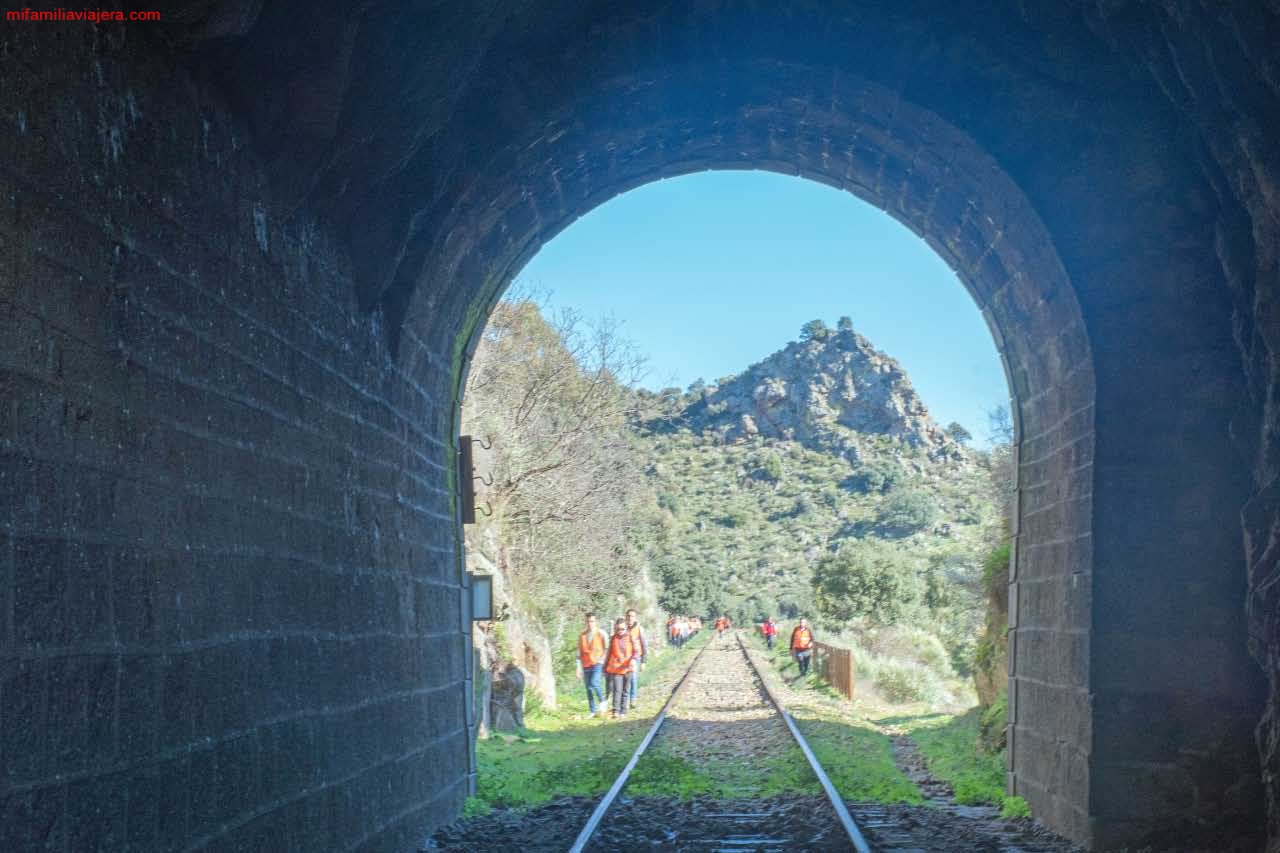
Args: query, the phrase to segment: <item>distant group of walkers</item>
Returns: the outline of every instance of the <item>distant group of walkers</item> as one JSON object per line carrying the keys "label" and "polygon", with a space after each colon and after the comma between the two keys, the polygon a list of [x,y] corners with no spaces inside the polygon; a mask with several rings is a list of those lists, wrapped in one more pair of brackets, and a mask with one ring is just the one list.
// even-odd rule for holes
{"label": "distant group of walkers", "polygon": [[[796,660],[801,677],[807,676],[809,670],[816,640],[806,618],[801,617],[792,632],[789,646],[792,657]],[[778,632],[778,626],[773,617],[769,617],[761,624],[760,629],[768,648],[773,650]]]}
{"label": "distant group of walkers", "polygon": [[[591,717],[597,717],[608,708],[611,719],[621,717],[634,707],[638,691],[638,677],[648,656],[648,637],[638,621],[638,611],[629,608],[624,617],[614,621],[611,635],[600,628],[595,613],[586,614],[586,629],[579,634],[578,651]],[[816,641],[807,619],[802,617],[792,631],[789,648],[803,678],[808,674]],[[666,622],[668,642],[672,647],[681,648],[702,629],[702,619],[693,616],[673,615]],[[759,627],[769,649],[773,649],[779,629],[773,617],[768,617]],[[732,628],[732,620],[723,615],[715,619],[713,626],[719,636]]]}
{"label": "distant group of walkers", "polygon": [[615,620],[612,634],[608,635],[598,626],[595,614],[589,613],[586,617],[586,629],[579,635],[579,659],[587,692],[590,716],[598,716],[606,704],[606,699],[611,699],[612,706],[611,717],[624,716],[635,704],[638,688],[638,676],[648,655],[647,636],[639,624],[637,610],[628,609],[624,618]]}
{"label": "distant group of walkers", "polygon": [[701,630],[702,623],[700,618],[680,615],[669,617],[667,621],[668,643],[677,648],[681,647],[691,638]]}

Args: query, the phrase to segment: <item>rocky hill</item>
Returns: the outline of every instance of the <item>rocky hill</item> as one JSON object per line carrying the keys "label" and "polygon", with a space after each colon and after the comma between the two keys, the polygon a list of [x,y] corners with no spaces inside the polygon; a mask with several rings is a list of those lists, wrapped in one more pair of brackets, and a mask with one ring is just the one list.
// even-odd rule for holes
{"label": "rocky hill", "polygon": [[901,595],[922,603],[929,583],[944,583],[960,563],[971,566],[982,559],[999,516],[984,455],[967,449],[934,422],[901,365],[856,332],[846,318],[833,331],[816,322],[806,325],[803,336],[741,373],[709,386],[695,385],[666,410],[665,417],[648,419],[640,429],[649,457],[648,473],[664,521],[650,546],[669,607],[703,613],[724,610],[745,619],[771,612],[788,615],[813,606],[813,570],[823,557],[851,548],[875,549],[875,559],[896,561],[908,583]]}
{"label": "rocky hill", "polygon": [[873,438],[888,437],[935,460],[966,457],[965,451],[955,440],[935,424],[899,362],[874,347],[846,318],[835,331],[813,323],[806,327],[807,339],[792,343],[737,376],[728,377],[715,386],[697,390],[675,423],[697,433],[715,433],[728,442],[760,437],[798,442],[814,450],[844,455],[854,462]]}

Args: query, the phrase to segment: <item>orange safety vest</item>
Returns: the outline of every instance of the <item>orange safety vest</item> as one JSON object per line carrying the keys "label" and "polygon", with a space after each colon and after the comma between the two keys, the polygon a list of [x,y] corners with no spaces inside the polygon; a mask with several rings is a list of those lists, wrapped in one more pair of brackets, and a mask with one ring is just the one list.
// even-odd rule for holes
{"label": "orange safety vest", "polygon": [[592,636],[588,636],[587,630],[581,633],[579,639],[579,654],[581,663],[584,668],[588,668],[604,662],[607,640],[607,636],[601,629],[597,628]]}
{"label": "orange safety vest", "polygon": [[628,630],[628,634],[636,651],[636,656],[643,659],[647,656],[647,648],[643,631],[639,624]]}
{"label": "orange safety vest", "polygon": [[629,674],[632,670],[632,661],[634,657],[634,648],[630,635],[624,635],[620,637],[615,634],[610,639],[608,653],[604,668],[605,672],[611,675]]}
{"label": "orange safety vest", "polygon": [[796,627],[793,631],[791,642],[791,648],[795,651],[807,651],[813,648],[813,637],[812,633],[808,628]]}

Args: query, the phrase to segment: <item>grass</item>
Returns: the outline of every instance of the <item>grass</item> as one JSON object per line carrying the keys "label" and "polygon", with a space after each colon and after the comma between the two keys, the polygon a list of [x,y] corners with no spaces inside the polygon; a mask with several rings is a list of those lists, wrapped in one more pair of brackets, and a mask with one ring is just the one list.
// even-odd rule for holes
{"label": "grass", "polygon": [[975,708],[961,715],[932,714],[882,719],[876,722],[887,725],[899,725],[909,732],[927,761],[931,774],[951,784],[957,802],[963,805],[989,804],[1001,807],[1003,818],[1030,817],[1028,805],[1021,797],[1008,797],[1005,791],[1005,760],[1002,753],[984,753],[978,747],[980,732],[980,710]]}
{"label": "grass", "polygon": [[494,807],[526,808],[544,803],[558,796],[595,796],[604,792],[620,772],[668,696],[673,683],[707,638],[703,637],[680,650],[668,650],[644,671],[637,710],[622,721],[586,717],[585,701],[581,687],[567,695],[560,709],[526,714],[526,727],[513,735],[501,733],[477,743],[478,782],[476,796],[468,800],[463,812],[467,817],[483,813]]}
{"label": "grass", "polygon": [[794,716],[798,726],[835,787],[844,799],[860,802],[919,804],[923,802],[919,789],[899,771],[894,762],[890,739],[867,724],[823,715],[811,710],[799,710]]}
{"label": "grass", "polygon": [[789,750],[786,755],[747,762],[725,762],[696,765],[684,758],[666,751],[655,745],[638,763],[627,786],[627,794],[633,796],[672,796],[687,799],[700,794],[723,798],[767,797],[787,793],[819,795],[822,789],[799,750]]}
{"label": "grass", "polygon": [[[878,726],[900,726],[913,736],[934,775],[950,783],[960,804],[996,804],[1006,818],[1030,816],[1024,800],[1005,796],[1003,757],[978,752],[979,715],[977,708],[963,715],[925,714],[867,719],[863,708],[845,699],[815,674],[799,680],[797,666],[780,643],[770,655],[758,637],[751,642],[772,665],[763,674],[772,681],[785,680],[793,692],[788,709],[839,793],[850,801],[915,804],[923,802],[918,788],[895,767],[890,739]],[[495,807],[528,808],[561,796],[596,796],[608,789],[644,735],[676,679],[708,637],[703,637],[683,649],[664,654],[645,673],[638,712],[622,722],[585,718],[581,701],[565,700],[560,710],[527,715],[527,727],[514,735],[498,735],[477,744],[479,774],[477,795],[466,802],[464,816],[478,816]],[[660,748],[661,741],[639,761],[627,789],[630,795],[750,797],[792,793],[820,793],[815,779],[799,751],[780,757],[700,766]]]}
{"label": "grass", "polygon": [[799,696],[791,702],[790,711],[833,783],[846,799],[862,801],[913,803],[923,802],[918,789],[895,767],[890,738],[880,730],[885,726],[900,726],[912,736],[934,775],[952,785],[957,802],[963,805],[990,804],[1001,808],[1004,819],[1032,816],[1024,798],[1005,796],[1005,756],[979,750],[981,711],[977,707],[961,715],[930,713],[868,719],[858,702],[850,702],[811,670],[806,679],[799,679],[798,668],[782,645],[767,653],[762,640],[755,638],[753,643]]}
{"label": "grass", "polygon": [[861,802],[920,804],[923,800],[918,788],[898,769],[894,761],[891,740],[867,720],[839,693],[812,670],[804,679],[799,678],[798,668],[783,643],[778,643],[770,653],[758,636],[750,642],[772,666],[774,672],[801,694],[801,699],[789,701],[788,709],[818,760],[843,798]]}

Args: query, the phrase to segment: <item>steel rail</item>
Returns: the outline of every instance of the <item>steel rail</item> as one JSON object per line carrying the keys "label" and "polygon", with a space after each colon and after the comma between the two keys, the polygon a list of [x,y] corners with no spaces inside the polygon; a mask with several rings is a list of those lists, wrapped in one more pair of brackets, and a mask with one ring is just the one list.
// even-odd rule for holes
{"label": "steel rail", "polygon": [[698,652],[676,685],[648,731],[611,787],[600,801],[570,849],[570,853],[581,853],[618,795],[622,790],[639,759],[647,749],[665,720],[669,710],[686,684],[689,676],[706,650],[712,645],[713,638],[709,638]]}
{"label": "steel rail", "polygon": [[779,700],[749,654],[738,630],[734,633],[740,649],[751,667],[755,671],[766,694],[785,723],[819,781],[841,824],[857,853],[871,853],[871,849],[849,813],[842,799],[796,725],[793,719]]}

